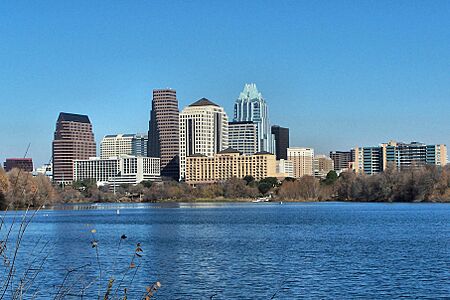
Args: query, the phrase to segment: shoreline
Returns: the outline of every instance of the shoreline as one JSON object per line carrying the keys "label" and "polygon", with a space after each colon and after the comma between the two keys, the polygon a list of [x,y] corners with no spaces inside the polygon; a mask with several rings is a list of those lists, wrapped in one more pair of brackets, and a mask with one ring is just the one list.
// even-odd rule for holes
{"label": "shoreline", "polygon": [[[64,207],[70,208],[72,206],[82,206],[96,208],[94,207],[121,205],[144,205],[151,204],[155,205],[160,204],[174,205],[179,204],[244,204],[244,203],[257,205],[266,204],[277,204],[314,203],[318,203],[363,204],[418,204],[416,205],[425,204],[450,204],[450,201],[374,201],[353,201],[331,200],[282,200],[262,202],[252,202],[256,199],[228,199],[227,198],[214,200],[210,199],[180,200],[167,200],[148,202],[92,202],[86,201],[86,202],[56,203],[40,208],[40,210],[59,210],[59,208]],[[28,209],[26,208],[17,208],[5,210],[0,210],[1,212],[10,211],[25,211]],[[36,208],[30,206],[29,211],[36,211]]]}

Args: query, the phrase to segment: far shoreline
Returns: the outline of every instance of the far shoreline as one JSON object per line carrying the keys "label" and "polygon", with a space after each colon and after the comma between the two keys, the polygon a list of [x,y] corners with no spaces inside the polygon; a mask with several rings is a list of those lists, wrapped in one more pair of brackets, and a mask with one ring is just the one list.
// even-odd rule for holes
{"label": "far shoreline", "polygon": [[[261,202],[252,202],[256,199],[219,199],[215,200],[207,199],[182,200],[176,199],[178,200],[165,200],[159,201],[137,202],[128,201],[118,202],[92,202],[88,201],[84,202],[83,201],[66,203],[54,203],[50,205],[39,208],[39,210],[65,210],[60,207],[83,206],[90,207],[114,205],[136,205],[141,204],[145,205],[150,204],[165,204],[169,205],[184,204],[250,204],[258,205],[271,204],[288,204],[303,203],[307,204],[322,203],[355,204],[415,204],[413,205],[422,204],[450,204],[448,201],[353,201],[331,200],[281,200]],[[26,208],[17,208],[5,210],[1,210],[2,212],[9,211],[35,211],[38,209],[34,207],[29,207],[28,209]]]}

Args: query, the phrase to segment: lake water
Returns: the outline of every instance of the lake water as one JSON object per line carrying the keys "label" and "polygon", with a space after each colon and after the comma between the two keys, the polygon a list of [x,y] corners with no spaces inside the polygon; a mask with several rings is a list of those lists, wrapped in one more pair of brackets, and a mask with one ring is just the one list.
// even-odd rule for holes
{"label": "lake water", "polygon": [[[89,299],[97,296],[99,287],[104,294],[110,275],[116,277],[114,288],[121,280],[124,270],[130,269],[121,282],[130,287],[128,291],[132,299],[146,291],[145,287],[158,280],[162,285],[154,299],[271,299],[322,298],[335,299],[362,298],[368,299],[409,297],[416,298],[450,298],[450,205],[439,204],[300,203],[296,204],[237,203],[233,204],[198,204],[126,206],[117,213],[115,208],[88,210],[59,210],[39,212],[26,231],[18,261],[19,270],[23,271],[30,261],[48,255],[43,272],[37,277],[35,286],[39,288],[38,299],[48,299],[50,295],[65,294],[67,298],[79,298],[82,292]],[[137,242],[143,248],[142,257],[134,260],[135,268],[129,269]],[[84,290],[80,290],[99,275],[102,270],[100,285],[96,281]],[[91,248],[92,239],[98,240],[98,248]],[[47,240],[49,243],[43,251],[39,251]],[[120,242],[122,233],[128,237]],[[67,274],[64,286],[59,287]]]}

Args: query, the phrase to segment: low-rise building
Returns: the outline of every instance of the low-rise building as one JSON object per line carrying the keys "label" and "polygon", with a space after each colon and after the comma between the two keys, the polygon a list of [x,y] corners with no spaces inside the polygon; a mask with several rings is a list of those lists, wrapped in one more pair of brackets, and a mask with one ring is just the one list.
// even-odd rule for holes
{"label": "low-rise building", "polygon": [[314,158],[314,176],[320,178],[325,178],[330,171],[334,170],[334,164],[333,160],[325,155],[316,155]]}
{"label": "low-rise building", "polygon": [[73,165],[74,181],[90,179],[97,181],[97,185],[106,185],[117,186],[121,184],[137,184],[143,181],[155,181],[160,180],[160,158],[133,156],[121,156],[104,159],[94,158],[86,160],[75,160]]}
{"label": "low-rise building", "polygon": [[4,163],[4,169],[7,173],[8,172],[15,168],[20,169],[23,171],[28,172],[32,172],[33,170],[33,163],[31,158],[7,158]]}
{"label": "low-rise building", "polygon": [[52,165],[53,164],[45,164],[40,167],[36,168],[33,172],[33,176],[42,175],[44,175],[52,179],[53,174]]}
{"label": "low-rise building", "polygon": [[276,169],[276,173],[282,176],[283,177],[289,177],[294,178],[294,166],[292,161],[283,159],[279,159],[281,160],[277,160]]}
{"label": "low-rise building", "polygon": [[276,170],[276,160],[275,155],[267,152],[259,152],[252,155],[242,155],[242,153],[232,148],[228,148],[209,157],[200,154],[196,154],[186,157],[186,174],[185,181],[189,184],[195,185],[196,184],[213,183],[227,180],[234,177],[243,179],[246,176],[252,176],[256,180],[260,180],[267,177],[277,177]]}

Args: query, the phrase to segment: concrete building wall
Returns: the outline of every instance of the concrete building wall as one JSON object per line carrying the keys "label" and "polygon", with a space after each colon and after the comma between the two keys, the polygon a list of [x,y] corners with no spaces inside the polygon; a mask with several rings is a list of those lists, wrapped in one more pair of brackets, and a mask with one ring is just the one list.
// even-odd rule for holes
{"label": "concrete building wall", "polygon": [[299,147],[291,147],[287,149],[288,155],[288,160],[293,161],[294,171],[294,178],[300,178],[306,175],[312,176],[314,175],[313,170],[313,166],[314,150],[313,148]]}
{"label": "concrete building wall", "polygon": [[186,182],[189,184],[196,184],[211,183],[223,181],[236,177],[241,179],[248,175],[254,177],[257,181],[267,177],[276,177],[276,162],[275,155],[269,154],[242,155],[238,153],[232,153],[222,154],[218,153],[211,157],[201,156],[199,155],[187,157],[186,162]]}

